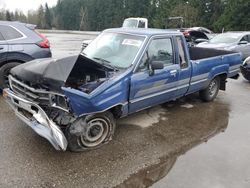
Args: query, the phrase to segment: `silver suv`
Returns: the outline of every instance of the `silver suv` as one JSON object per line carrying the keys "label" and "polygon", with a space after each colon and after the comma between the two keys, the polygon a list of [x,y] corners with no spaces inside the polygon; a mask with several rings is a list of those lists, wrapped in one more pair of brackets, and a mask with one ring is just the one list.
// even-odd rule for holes
{"label": "silver suv", "polygon": [[7,87],[8,81],[8,76],[10,69],[18,65],[34,59],[43,58],[47,58],[51,57],[50,45],[48,39],[44,36],[35,30],[35,25],[28,24],[17,22],[0,21],[0,89]]}

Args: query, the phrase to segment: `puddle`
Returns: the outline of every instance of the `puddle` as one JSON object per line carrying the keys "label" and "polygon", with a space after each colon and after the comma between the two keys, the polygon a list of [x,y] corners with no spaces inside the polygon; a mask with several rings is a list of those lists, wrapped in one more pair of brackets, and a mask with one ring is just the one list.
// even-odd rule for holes
{"label": "puddle", "polygon": [[[196,97],[192,98],[189,97],[175,102],[167,103],[161,106],[136,114],[133,118],[123,122],[124,123],[138,125],[143,124],[150,127],[146,130],[150,132],[153,128],[158,130],[154,140],[162,150],[161,157],[159,157],[157,162],[139,170],[127,178],[123,183],[116,186],[118,188],[124,188],[131,187],[142,188],[149,187],[163,178],[167,175],[175,164],[178,158],[196,146],[201,144],[206,143],[217,135],[224,132],[227,128],[229,119],[229,106],[227,105],[216,102],[212,103],[201,103]],[[193,116],[195,112],[198,116]],[[151,127],[154,122],[155,127]],[[152,114],[155,118],[151,118]]]}
{"label": "puddle", "polygon": [[180,106],[184,108],[190,109],[194,107],[192,104],[187,104],[189,103],[182,105]]}
{"label": "puddle", "polygon": [[165,115],[167,111],[168,110],[161,107],[162,106],[159,106],[145,110],[142,111],[125,118],[119,120],[119,124],[129,125],[133,125],[138,126],[142,128],[146,128],[154,125],[160,122],[161,120],[165,121],[169,118],[165,116],[166,117],[162,116]]}

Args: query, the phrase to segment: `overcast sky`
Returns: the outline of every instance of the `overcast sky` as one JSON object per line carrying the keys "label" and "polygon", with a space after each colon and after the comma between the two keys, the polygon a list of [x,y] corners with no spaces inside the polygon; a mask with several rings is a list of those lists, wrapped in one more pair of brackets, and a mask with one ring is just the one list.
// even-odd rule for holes
{"label": "overcast sky", "polygon": [[57,2],[57,0],[0,0],[0,9],[3,8],[8,9],[12,11],[17,10],[15,9],[21,10],[25,13],[27,13],[28,10],[36,10],[42,3],[43,5],[47,2],[50,7],[56,4]]}

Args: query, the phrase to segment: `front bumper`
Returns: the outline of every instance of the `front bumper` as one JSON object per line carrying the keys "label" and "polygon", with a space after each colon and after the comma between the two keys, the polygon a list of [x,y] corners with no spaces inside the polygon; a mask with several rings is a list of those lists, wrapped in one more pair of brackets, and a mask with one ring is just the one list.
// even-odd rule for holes
{"label": "front bumper", "polygon": [[9,89],[4,89],[3,91],[3,95],[6,100],[11,107],[12,107],[18,117],[38,134],[48,140],[53,146],[56,150],[61,150],[65,151],[67,148],[67,140],[64,134],[58,126],[52,121],[49,118],[43,109],[38,105],[30,101],[24,99],[20,97],[13,92]]}

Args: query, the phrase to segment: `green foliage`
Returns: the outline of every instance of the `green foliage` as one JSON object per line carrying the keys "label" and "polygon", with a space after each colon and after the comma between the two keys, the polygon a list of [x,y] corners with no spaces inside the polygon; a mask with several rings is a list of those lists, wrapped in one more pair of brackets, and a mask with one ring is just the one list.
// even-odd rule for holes
{"label": "green foliage", "polygon": [[45,19],[44,13],[44,9],[42,5],[41,5],[38,10],[37,13],[37,20],[38,18],[37,23],[37,27],[40,29],[45,28],[45,21],[44,17]]}
{"label": "green foliage", "polygon": [[180,21],[173,22],[169,21],[168,17],[183,17],[184,19],[183,27],[203,26],[213,30],[216,32],[220,31],[224,28],[226,30],[250,30],[250,11],[248,11],[250,4],[249,0],[176,0],[95,0],[58,0],[58,1],[55,7],[49,8],[47,4],[44,6],[41,5],[37,11],[29,11],[27,15],[25,15],[19,11],[11,12],[4,10],[0,10],[0,20],[17,20],[30,23],[35,24],[40,28],[50,29],[52,28],[70,30],[96,30],[100,31],[107,28],[117,27],[121,27],[123,20],[128,17],[143,17],[148,18],[150,27],[159,28],[176,28],[180,25]]}
{"label": "green foliage", "polygon": [[248,0],[240,0],[236,1],[232,0],[228,0],[227,3],[227,5],[223,14],[222,15],[214,25],[217,29],[221,29],[223,28],[226,30],[250,30],[250,13],[249,9],[250,5],[250,1]]}
{"label": "green foliage", "polygon": [[45,16],[44,20],[45,24],[45,29],[51,29],[52,27],[51,19],[51,15],[50,11],[48,7],[48,5],[46,2],[45,7],[45,15],[43,16]]}
{"label": "green foliage", "polygon": [[6,11],[6,20],[8,21],[12,21],[11,14],[9,11]]}

